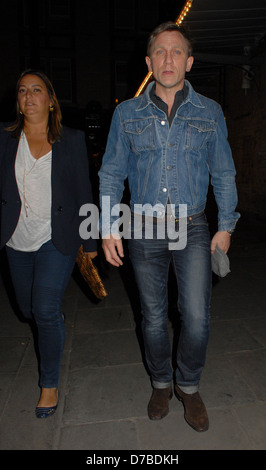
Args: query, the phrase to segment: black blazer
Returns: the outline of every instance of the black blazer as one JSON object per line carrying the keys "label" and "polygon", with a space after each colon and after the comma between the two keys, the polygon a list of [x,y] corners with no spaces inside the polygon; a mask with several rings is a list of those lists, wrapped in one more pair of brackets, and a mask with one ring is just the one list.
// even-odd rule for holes
{"label": "black blazer", "polygon": [[[84,133],[81,131],[63,127],[61,138],[52,145],[52,168],[51,175],[52,197],[51,218],[52,240],[57,249],[65,254],[74,254],[82,243],[85,252],[97,250],[97,240],[81,240],[79,233],[79,226],[82,220],[79,214],[79,209],[83,204],[92,203],[92,194],[89,176],[89,169],[87,151]],[[0,250],[8,241],[14,232],[18,222],[22,205],[15,177],[15,162],[18,145],[18,139],[14,138],[11,133],[5,130],[5,126],[1,123],[0,130],[0,243]]]}

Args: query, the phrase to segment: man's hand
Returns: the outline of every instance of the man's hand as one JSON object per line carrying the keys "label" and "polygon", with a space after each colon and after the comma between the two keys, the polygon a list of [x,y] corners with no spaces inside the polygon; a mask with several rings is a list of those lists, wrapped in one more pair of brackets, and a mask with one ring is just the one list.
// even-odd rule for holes
{"label": "man's hand", "polygon": [[122,260],[120,259],[124,257],[124,254],[122,240],[118,234],[114,234],[102,239],[102,247],[107,261],[111,264],[117,267],[122,266],[123,264]]}
{"label": "man's hand", "polygon": [[220,249],[224,251],[226,254],[228,251],[230,246],[231,238],[228,232],[226,231],[218,231],[214,236],[211,242],[211,253],[215,253],[214,252],[216,248],[216,245],[218,245]]}

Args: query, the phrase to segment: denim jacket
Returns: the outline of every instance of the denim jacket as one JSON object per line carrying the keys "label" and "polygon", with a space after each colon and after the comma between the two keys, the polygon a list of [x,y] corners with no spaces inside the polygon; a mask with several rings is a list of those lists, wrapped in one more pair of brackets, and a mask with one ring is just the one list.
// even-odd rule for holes
{"label": "denim jacket", "polygon": [[[149,84],[143,95],[123,102],[117,106],[114,112],[102,165],[99,173],[100,183],[100,202],[103,196],[110,196],[110,207],[120,203],[124,188],[124,182],[127,177],[131,196],[130,207],[133,212],[142,213],[142,206],[150,204],[153,216],[164,218],[166,206],[169,202],[175,206],[175,217],[179,216],[179,204],[187,205],[187,216],[201,212],[205,207],[210,177],[218,209],[218,230],[233,230],[240,215],[235,210],[237,203],[237,192],[235,182],[235,169],[229,144],[227,140],[227,131],[224,116],[220,105],[214,101],[195,92],[190,83],[185,81],[189,89],[186,98],[178,108],[170,129],[166,114],[154,104],[150,97],[150,91],[153,83]],[[108,232],[108,225],[103,219],[101,223],[102,236]],[[110,226],[118,217],[110,217]]]}

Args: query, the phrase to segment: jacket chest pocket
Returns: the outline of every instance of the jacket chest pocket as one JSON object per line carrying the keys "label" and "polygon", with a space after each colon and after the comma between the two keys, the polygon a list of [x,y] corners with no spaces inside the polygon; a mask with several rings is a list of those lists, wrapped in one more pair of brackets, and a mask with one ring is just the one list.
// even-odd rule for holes
{"label": "jacket chest pocket", "polygon": [[211,139],[214,134],[215,130],[215,122],[204,121],[198,120],[200,121],[196,121],[191,121],[187,123],[186,142],[186,148],[191,149],[201,149],[206,145],[207,141]]}
{"label": "jacket chest pocket", "polygon": [[129,139],[131,145],[131,149],[138,152],[144,150],[151,150],[155,148],[154,141],[153,122],[150,120],[138,120],[134,121],[130,121],[125,124],[125,132]]}

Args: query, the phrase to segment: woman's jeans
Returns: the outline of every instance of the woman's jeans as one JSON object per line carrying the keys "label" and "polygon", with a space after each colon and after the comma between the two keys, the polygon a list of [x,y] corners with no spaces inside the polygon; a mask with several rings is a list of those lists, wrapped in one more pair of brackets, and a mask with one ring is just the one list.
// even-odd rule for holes
{"label": "woman's jeans", "polygon": [[40,386],[43,388],[49,388],[58,387],[61,359],[64,347],[65,333],[64,319],[61,310],[61,305],[64,293],[73,270],[75,262],[76,255],[65,255],[58,251],[51,240],[41,246],[39,250],[32,252],[28,252],[16,251],[9,247],[6,247],[11,276],[18,304],[23,315],[29,320],[34,319],[37,325],[38,333],[38,342],[40,357]]}
{"label": "woman's jeans", "polygon": [[[175,373],[176,382],[184,392],[193,393],[198,390],[202,370],[205,363],[206,352],[209,335],[209,315],[211,291],[211,269],[210,236],[207,222],[204,212],[187,218],[187,239],[186,246],[182,249],[169,250],[169,238],[161,239],[134,239],[132,234],[129,243],[129,251],[139,291],[142,311],[142,328],[145,350],[145,354],[151,377],[153,388],[166,388],[172,384],[173,374],[171,364],[171,350],[167,325],[168,311],[168,274],[170,262],[173,263],[178,285],[178,305],[180,314],[181,328],[178,344],[177,355],[177,369]],[[178,226],[174,229],[178,232]]]}

